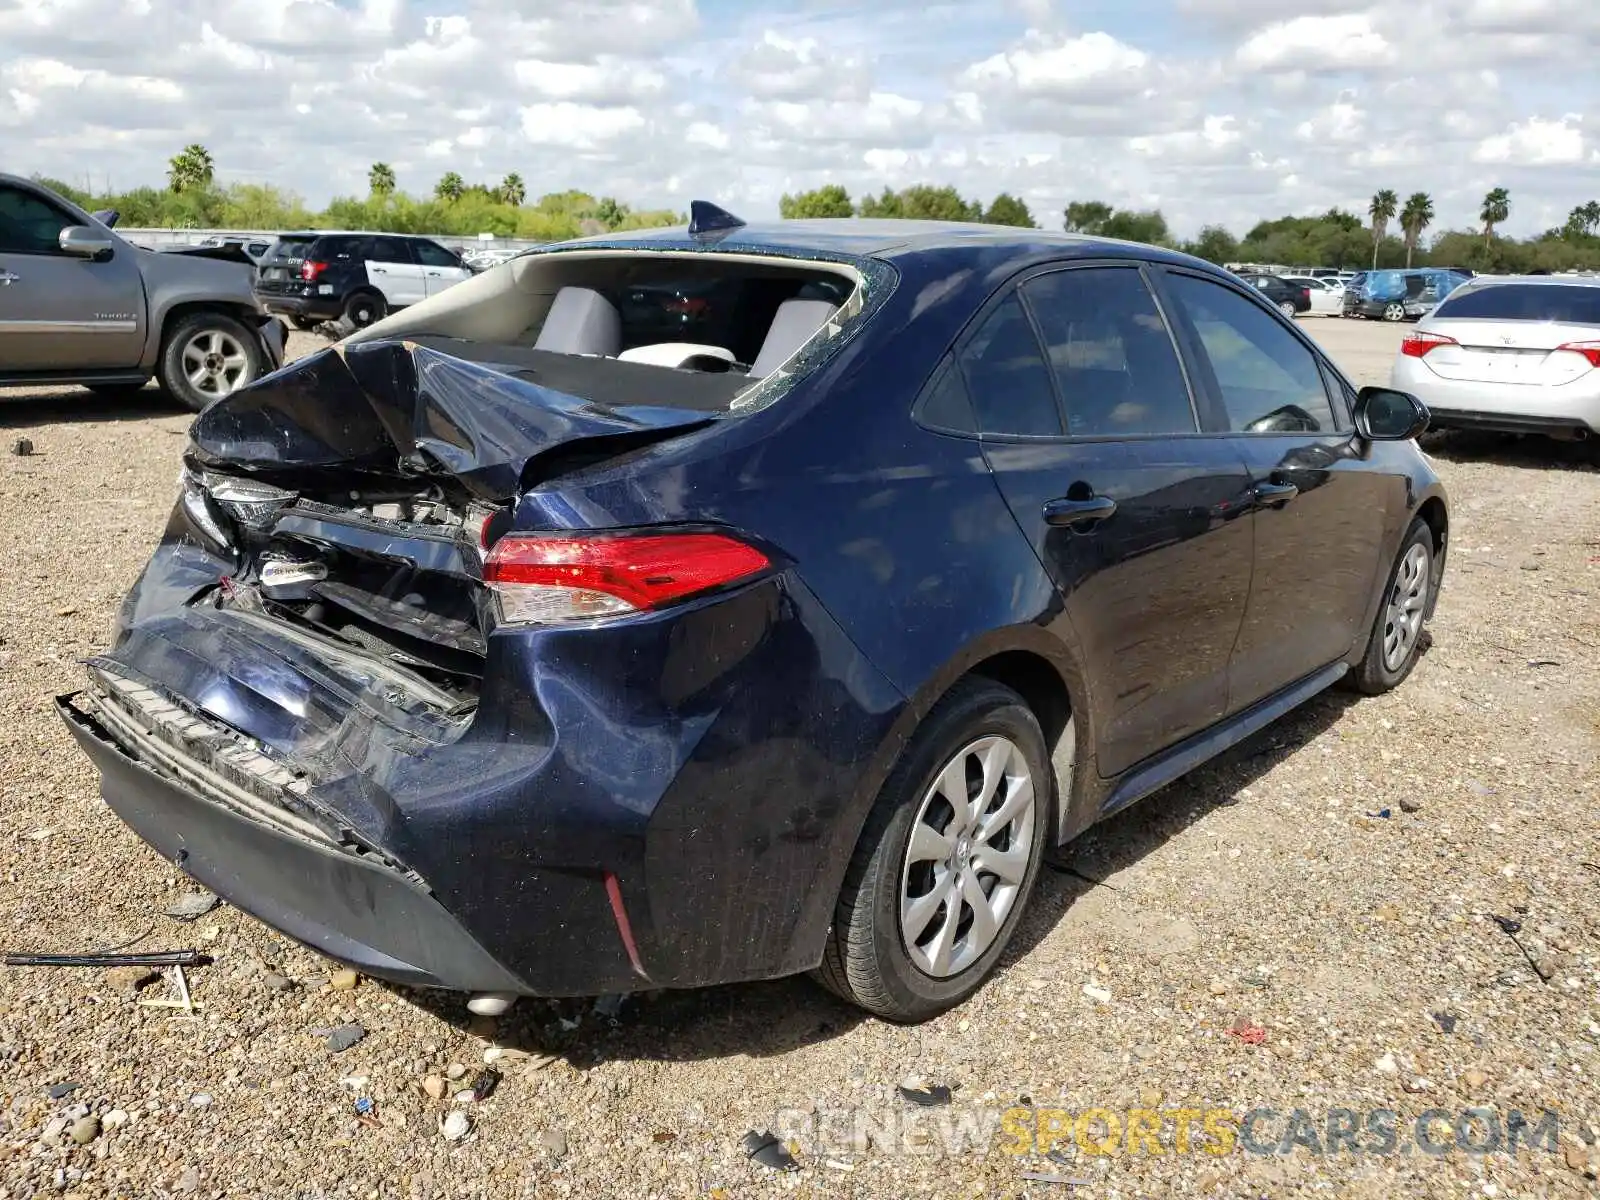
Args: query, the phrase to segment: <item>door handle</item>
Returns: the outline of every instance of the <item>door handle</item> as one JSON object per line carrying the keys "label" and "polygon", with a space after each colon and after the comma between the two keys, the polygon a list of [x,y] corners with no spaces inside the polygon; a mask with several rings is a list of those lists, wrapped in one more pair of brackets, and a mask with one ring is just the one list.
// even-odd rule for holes
{"label": "door handle", "polygon": [[0,269],[0,286],[8,286],[14,282],[19,282],[21,277],[5,269]]}
{"label": "door handle", "polygon": [[1270,507],[1283,507],[1300,493],[1298,487],[1292,484],[1268,480],[1256,483],[1251,490],[1252,499],[1259,505]]}
{"label": "door handle", "polygon": [[1102,521],[1113,515],[1117,509],[1116,501],[1104,496],[1093,496],[1083,499],[1059,498],[1047,501],[1043,506],[1043,518],[1048,526],[1065,526],[1086,525]]}

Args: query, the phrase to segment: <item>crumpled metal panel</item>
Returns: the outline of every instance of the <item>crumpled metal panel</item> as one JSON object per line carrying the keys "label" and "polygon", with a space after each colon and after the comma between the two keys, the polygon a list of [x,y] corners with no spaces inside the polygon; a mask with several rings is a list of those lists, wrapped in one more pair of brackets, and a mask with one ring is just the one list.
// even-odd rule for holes
{"label": "crumpled metal panel", "polygon": [[451,476],[476,497],[498,503],[515,496],[521,472],[530,458],[568,442],[705,424],[706,412],[647,405],[604,406],[409,341],[385,340],[345,347],[335,346],[307,357],[210,406],[192,425],[190,455],[202,465],[221,465],[267,475],[334,469],[397,479]]}

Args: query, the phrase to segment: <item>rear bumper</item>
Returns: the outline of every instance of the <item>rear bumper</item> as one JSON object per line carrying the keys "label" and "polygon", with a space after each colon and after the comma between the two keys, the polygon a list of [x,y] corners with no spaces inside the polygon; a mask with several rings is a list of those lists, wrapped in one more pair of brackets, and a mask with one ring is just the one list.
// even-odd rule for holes
{"label": "rear bumper", "polygon": [[70,732],[101,773],[101,795],[116,814],[163,857],[231,903],[295,939],[372,976],[407,985],[436,986],[465,991],[529,991],[529,986],[495,961],[425,888],[394,869],[311,843],[248,818],[161,775],[122,751],[93,716],[74,705],[75,694],[57,698],[56,707]]}
{"label": "rear bumper", "polygon": [[1600,388],[1582,381],[1555,387],[1448,380],[1435,373],[1421,360],[1398,358],[1391,372],[1391,385],[1419,396],[1431,413],[1430,427],[1573,436],[1600,434]]}
{"label": "rear bumper", "polygon": [[268,314],[289,316],[315,320],[332,320],[340,315],[341,307],[336,297],[283,295],[256,291],[254,295],[259,306]]}

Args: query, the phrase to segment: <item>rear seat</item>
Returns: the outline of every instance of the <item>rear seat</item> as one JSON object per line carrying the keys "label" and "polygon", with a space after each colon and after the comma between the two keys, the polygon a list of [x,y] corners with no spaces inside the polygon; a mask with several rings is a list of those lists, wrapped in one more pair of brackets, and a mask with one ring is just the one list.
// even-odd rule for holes
{"label": "rear seat", "polygon": [[569,354],[615,357],[621,350],[622,338],[620,313],[604,296],[592,289],[567,286],[557,292],[535,343],[534,349]]}

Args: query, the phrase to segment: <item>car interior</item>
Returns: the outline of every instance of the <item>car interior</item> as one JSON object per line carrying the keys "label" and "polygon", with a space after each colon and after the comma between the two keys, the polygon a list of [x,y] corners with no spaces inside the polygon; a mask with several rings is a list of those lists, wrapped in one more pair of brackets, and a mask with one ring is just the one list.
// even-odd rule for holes
{"label": "car interior", "polygon": [[728,408],[738,394],[778,372],[845,310],[860,289],[860,276],[845,265],[791,262],[761,256],[637,251],[579,252],[524,256],[352,335],[351,342],[396,337],[599,402],[670,404],[713,410]]}

